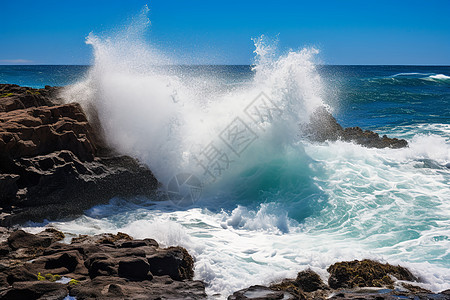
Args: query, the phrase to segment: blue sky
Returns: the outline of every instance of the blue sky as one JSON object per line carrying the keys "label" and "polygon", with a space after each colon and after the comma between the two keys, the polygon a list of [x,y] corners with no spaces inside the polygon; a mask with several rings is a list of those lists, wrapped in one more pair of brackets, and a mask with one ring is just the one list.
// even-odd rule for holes
{"label": "blue sky", "polygon": [[2,0],[0,23],[0,64],[89,64],[92,58],[90,46],[85,44],[85,38],[91,31],[98,34],[118,29],[131,18],[139,13],[146,3],[150,9],[151,28],[146,38],[162,51],[181,58],[184,63],[209,64],[250,64],[253,57],[253,44],[251,38],[264,34],[270,37],[278,36],[280,49],[297,49],[307,46],[314,46],[321,51],[319,59],[324,64],[421,64],[450,65],[450,0],[390,1],[377,0],[353,1],[349,0],[321,1],[246,1],[242,0],[212,1],[167,1],[64,0],[23,1],[19,0]]}

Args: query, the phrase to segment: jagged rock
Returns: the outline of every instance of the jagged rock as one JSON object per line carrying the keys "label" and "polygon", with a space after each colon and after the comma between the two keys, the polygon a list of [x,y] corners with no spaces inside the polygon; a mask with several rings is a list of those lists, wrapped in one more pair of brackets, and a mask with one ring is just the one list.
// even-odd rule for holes
{"label": "jagged rock", "polygon": [[[285,278],[282,282],[275,284],[271,285],[269,288],[274,291],[279,291],[284,292],[283,295],[287,294],[291,296],[294,299],[307,299],[307,296],[294,280],[286,279]],[[265,299],[267,298],[262,298]]]}
{"label": "jagged rock", "polygon": [[96,153],[93,132],[79,104],[73,103],[56,106],[44,106],[36,108],[30,108],[6,112],[0,112],[0,151],[4,154],[2,158],[2,163],[6,165],[6,171],[14,171],[13,161],[15,158],[26,157],[30,157],[47,154],[59,150],[71,150],[81,161],[92,161]]}
{"label": "jagged rock", "polygon": [[24,266],[21,266],[7,270],[4,274],[6,275],[4,278],[7,284],[11,285],[16,282],[31,281],[37,280],[37,274],[34,274]]}
{"label": "jagged rock", "polygon": [[30,220],[38,221],[78,216],[85,210],[97,204],[105,203],[115,196],[124,197],[140,195],[153,195],[159,184],[148,167],[130,157],[117,155],[107,148],[101,134],[101,128],[91,126],[80,105],[76,103],[65,104],[58,98],[59,88],[32,89],[13,85],[0,85],[0,191],[0,206],[4,212],[0,217],[1,224],[8,226]]}
{"label": "jagged rock", "polygon": [[59,91],[60,87],[53,87],[47,86],[43,89],[36,90],[36,89],[20,87],[20,86],[12,84],[0,84],[0,112],[6,112],[33,107],[46,106],[52,106],[56,102],[62,103],[58,96]]}
{"label": "jagged rock", "polygon": [[[51,245],[47,247],[41,243],[44,238],[61,238],[62,233],[52,228],[35,235],[18,230],[12,233],[7,240],[15,246],[4,255],[0,257],[0,299],[58,299],[63,299],[69,294],[79,299],[89,299],[93,298],[104,299],[116,298],[121,299],[206,299],[204,283],[192,280],[193,272],[193,259],[185,249],[180,247],[159,248],[158,243],[151,239],[135,240],[125,233],[111,234],[104,234],[93,236],[82,236],[73,239],[73,243],[69,244],[53,241]],[[162,270],[171,274],[153,276],[150,270],[149,260],[161,258],[166,265]],[[45,247],[42,251],[18,256],[25,249],[29,249],[30,245],[23,244],[25,240],[30,241],[32,245]],[[73,280],[64,284],[57,281],[63,276]],[[7,241],[3,243],[9,245]]]}
{"label": "jagged rock", "polygon": [[176,280],[193,279],[193,259],[185,249],[181,247],[170,247],[166,249],[161,250],[147,258],[150,265],[150,269],[151,273],[158,276],[167,275]]}
{"label": "jagged rock", "polygon": [[332,265],[327,269],[330,274],[328,282],[331,288],[335,289],[340,288],[367,287],[379,287],[393,284],[393,281],[389,275],[395,276],[398,280],[417,281],[417,278],[406,268],[399,266],[393,266],[389,264],[384,264],[370,260],[363,260],[361,261],[356,260],[352,261],[340,262]]}
{"label": "jagged rock", "polygon": [[310,116],[310,122],[302,127],[302,134],[312,141],[319,142],[342,140],[344,141],[351,142],[367,147],[374,148],[401,148],[409,146],[405,139],[389,138],[385,135],[381,138],[377,133],[367,130],[363,131],[360,127],[355,127],[343,128],[329,112],[324,107],[320,107]]}
{"label": "jagged rock", "polygon": [[[413,281],[417,280],[406,268],[384,264],[369,260],[342,262],[333,265],[328,268],[330,275],[329,281],[330,287],[326,286],[321,280],[319,275],[310,270],[299,272],[296,279],[284,279],[279,283],[273,284],[269,287],[259,286],[253,286],[233,293],[228,299],[345,299],[372,299],[376,300],[387,299],[438,299],[443,300],[450,299],[450,291],[444,291],[436,294],[415,285],[405,283],[401,283],[403,289],[394,288],[392,279],[388,276],[393,276],[400,280]],[[387,277],[390,281],[384,281]]]}
{"label": "jagged rock", "polygon": [[[44,268],[48,270],[55,269],[61,270],[63,268],[67,270],[62,272],[68,273],[77,272],[75,271],[81,272],[76,268],[83,268],[83,261],[80,253],[76,249],[71,251],[67,251],[62,253],[58,253],[45,257],[44,264],[45,264]],[[57,273],[54,270],[53,273]],[[61,271],[58,273],[62,273]]]}

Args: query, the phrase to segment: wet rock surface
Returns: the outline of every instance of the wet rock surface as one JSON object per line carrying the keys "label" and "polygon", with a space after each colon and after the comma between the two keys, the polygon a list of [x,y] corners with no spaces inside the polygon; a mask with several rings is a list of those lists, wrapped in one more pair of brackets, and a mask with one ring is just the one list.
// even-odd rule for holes
{"label": "wet rock surface", "polygon": [[[72,239],[71,244],[61,243],[65,236],[55,229],[49,228],[38,234],[32,234],[19,230],[12,232],[0,245],[0,264],[1,268],[0,279],[0,299],[62,299],[69,295],[81,299],[202,299],[206,298],[204,283],[193,280],[194,268],[193,259],[185,249],[180,247],[161,248],[153,239],[135,240],[123,233],[91,236],[81,236]],[[154,257],[159,257],[158,265],[154,266]],[[152,274],[151,270],[156,268],[159,274]]]}
{"label": "wet rock surface", "polygon": [[80,105],[76,103],[64,104],[58,96],[60,88],[48,87],[41,89],[35,89],[0,83],[0,204],[1,212],[0,219],[2,225],[11,225],[31,220],[38,221],[78,216],[85,210],[97,204],[105,203],[115,196],[153,195],[158,183],[149,168],[130,157],[115,154],[113,150],[108,148],[102,137],[100,128],[91,125]]}
{"label": "wet rock surface", "polygon": [[370,260],[338,262],[332,265],[327,269],[330,274],[328,281],[329,285],[325,284],[319,275],[311,270],[300,271],[295,279],[285,279],[280,282],[267,286],[262,286],[258,285],[237,291],[228,297],[229,300],[257,299],[261,300],[276,299],[379,299],[450,299],[450,290],[443,291],[437,294],[421,287],[419,281],[407,268],[385,264]]}

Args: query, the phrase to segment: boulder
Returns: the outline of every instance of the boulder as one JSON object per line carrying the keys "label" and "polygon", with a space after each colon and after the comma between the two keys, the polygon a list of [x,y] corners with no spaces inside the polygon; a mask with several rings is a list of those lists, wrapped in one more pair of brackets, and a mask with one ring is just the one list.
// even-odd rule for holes
{"label": "boulder", "polygon": [[328,282],[329,286],[334,289],[341,288],[366,287],[380,287],[393,284],[393,281],[390,276],[391,275],[400,280],[415,281],[419,280],[407,269],[400,266],[393,266],[389,264],[384,264],[374,261],[368,259],[360,261],[359,260],[339,262],[332,265],[327,269],[330,274]]}
{"label": "boulder", "polygon": [[150,265],[150,270],[153,275],[161,276],[166,275],[170,276],[173,280],[182,280],[187,279],[191,280],[193,277],[193,268],[194,264],[193,259],[185,249],[181,247],[170,247],[166,249],[161,249],[154,254],[148,257],[148,262]]}

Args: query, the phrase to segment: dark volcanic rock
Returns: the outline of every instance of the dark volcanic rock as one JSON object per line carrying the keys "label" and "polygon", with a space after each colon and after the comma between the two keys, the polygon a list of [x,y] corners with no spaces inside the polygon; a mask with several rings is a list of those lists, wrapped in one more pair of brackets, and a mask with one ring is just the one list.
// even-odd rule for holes
{"label": "dark volcanic rock", "polygon": [[302,127],[302,134],[311,140],[319,142],[342,140],[344,141],[351,142],[367,147],[374,148],[400,148],[407,147],[408,145],[407,141],[403,139],[389,138],[386,136],[380,137],[377,133],[367,130],[364,131],[358,127],[343,128],[329,112],[324,107],[320,107],[311,115],[309,123]]}
{"label": "dark volcanic rock", "polygon": [[58,98],[59,88],[32,89],[13,85],[0,85],[0,208],[12,215],[3,214],[1,224],[10,225],[30,220],[41,221],[45,218],[52,219],[77,216],[87,209],[94,205],[107,202],[114,196],[125,197],[139,195],[152,195],[159,184],[149,169],[131,157],[115,155],[105,144],[98,126],[92,127],[80,105],[76,103],[65,104]]}
{"label": "dark volcanic rock", "polygon": [[165,250],[159,251],[147,258],[150,265],[150,270],[152,274],[160,276],[167,275],[176,280],[193,279],[193,259],[185,249],[181,247],[170,247]]}
{"label": "dark volcanic rock", "polygon": [[[74,238],[71,244],[56,242],[47,247],[48,242],[42,243],[44,237],[51,237],[56,239],[62,234],[54,229],[50,229],[37,235],[26,233],[20,230],[12,233],[2,246],[12,243],[14,247],[0,256],[0,299],[63,299],[69,294],[79,299],[112,299],[206,299],[204,283],[192,280],[193,272],[192,258],[186,250],[180,247],[160,248],[153,239],[135,240],[123,233],[92,236],[82,236],[78,238]],[[156,257],[160,257],[166,265],[162,270],[170,271],[173,278],[167,275],[155,276],[151,275],[149,262]],[[23,251],[31,248],[31,244],[35,247],[45,247],[41,251],[31,252]],[[58,281],[63,276],[72,280],[68,283],[59,283]],[[27,240],[30,244],[23,244]]]}
{"label": "dark volcanic rock", "polygon": [[146,259],[139,257],[127,257],[119,261],[118,268],[118,273],[119,277],[123,277],[125,278],[137,280],[149,279],[153,278],[151,274],[149,274],[150,267]]}

